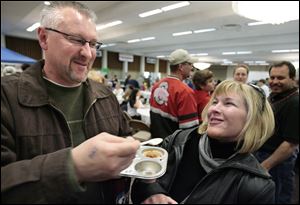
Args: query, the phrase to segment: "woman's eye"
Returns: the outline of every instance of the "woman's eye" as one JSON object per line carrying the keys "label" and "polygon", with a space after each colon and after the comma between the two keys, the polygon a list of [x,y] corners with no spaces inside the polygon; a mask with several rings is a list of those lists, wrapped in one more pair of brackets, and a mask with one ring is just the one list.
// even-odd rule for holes
{"label": "woman's eye", "polygon": [[236,105],[232,102],[226,102],[225,105]]}
{"label": "woman's eye", "polygon": [[212,102],[213,105],[217,104],[217,101],[215,100],[213,101]]}

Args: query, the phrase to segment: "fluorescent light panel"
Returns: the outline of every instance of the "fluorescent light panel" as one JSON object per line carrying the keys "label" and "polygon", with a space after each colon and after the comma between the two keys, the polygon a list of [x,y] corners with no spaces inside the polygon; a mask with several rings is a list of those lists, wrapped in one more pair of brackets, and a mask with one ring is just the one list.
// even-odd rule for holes
{"label": "fluorescent light panel", "polygon": [[253,22],[246,24],[249,26],[253,26],[262,25],[269,24],[271,23],[263,22]]}
{"label": "fluorescent light panel", "polygon": [[272,50],[272,53],[286,53],[295,52],[299,52],[299,49],[286,49],[284,50]]}
{"label": "fluorescent light panel", "polygon": [[191,4],[187,1],[183,1],[185,2],[182,2],[174,4],[164,7],[163,7],[160,9],[156,9],[149,11],[139,14],[140,17],[142,18],[150,16],[164,12],[179,8],[190,5]]}
{"label": "fluorescent light panel", "polygon": [[185,2],[182,2],[171,5],[164,7],[160,8],[162,9],[160,10],[167,11],[179,8],[190,5],[191,4],[187,1],[183,1]]}
{"label": "fluorescent light panel", "polygon": [[129,40],[126,42],[131,43],[140,42],[140,39],[131,39],[133,40]]}
{"label": "fluorescent light panel", "polygon": [[162,12],[162,10],[160,9],[156,9],[154,10],[153,10],[139,14],[140,17],[142,18],[157,14]]}
{"label": "fluorescent light panel", "polygon": [[101,47],[101,48],[115,46],[117,44],[113,43],[110,43],[112,44],[103,44]]}
{"label": "fluorescent light panel", "polygon": [[255,61],[255,63],[260,64],[265,64],[267,62],[265,61]]}
{"label": "fluorescent light panel", "polygon": [[202,29],[193,31],[195,33],[201,33],[214,31],[217,29],[214,28],[210,28],[206,29]]}
{"label": "fluorescent light panel", "polygon": [[222,52],[222,55],[235,55],[237,53],[235,52]]}
{"label": "fluorescent light panel", "polygon": [[189,54],[192,56],[207,56],[209,54],[207,53],[199,53],[195,54]]}
{"label": "fluorescent light panel", "polygon": [[35,23],[31,26],[26,29],[28,32],[32,32],[33,31],[40,26],[40,23],[38,22],[36,23]]}
{"label": "fluorescent light panel", "polygon": [[252,54],[252,51],[237,51],[236,54],[239,55],[248,54]]}
{"label": "fluorescent light panel", "polygon": [[145,37],[147,38],[142,38],[141,41],[143,41],[154,40],[156,38],[154,37]]}
{"label": "fluorescent light panel", "polygon": [[96,26],[96,30],[101,30],[106,28],[115,26],[124,23],[122,21],[118,20],[116,21],[115,21],[102,25],[98,25]]}
{"label": "fluorescent light panel", "polygon": [[134,43],[142,41],[154,40],[156,38],[154,37],[144,37],[146,38],[136,39],[129,40],[126,42],[130,43]]}
{"label": "fluorescent light panel", "polygon": [[171,35],[176,36],[187,35],[192,34],[192,31],[185,31],[183,32],[174,33]]}
{"label": "fluorescent light panel", "polygon": [[265,61],[258,60],[260,61],[244,61],[244,63],[249,64],[256,65],[254,64],[266,65],[270,64]]}

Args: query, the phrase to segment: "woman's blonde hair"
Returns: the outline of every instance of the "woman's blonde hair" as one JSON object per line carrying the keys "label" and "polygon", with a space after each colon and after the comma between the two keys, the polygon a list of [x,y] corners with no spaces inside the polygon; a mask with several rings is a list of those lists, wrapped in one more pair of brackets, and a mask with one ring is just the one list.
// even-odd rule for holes
{"label": "woman's blonde hair", "polygon": [[229,95],[230,93],[234,93],[242,97],[246,106],[247,112],[247,117],[246,122],[238,137],[238,142],[237,147],[241,148],[237,151],[240,153],[248,153],[253,152],[259,149],[273,133],[275,125],[274,115],[271,106],[267,100],[262,89],[261,91],[260,88],[254,85],[244,84],[231,80],[225,80],[218,85],[215,90],[209,102],[203,110],[202,115],[203,122],[200,126],[198,131],[201,135],[207,131],[208,123],[208,108],[210,107],[216,96],[223,95]]}
{"label": "woman's blonde hair", "polygon": [[104,78],[99,71],[94,70],[90,70],[88,73],[88,78],[93,80],[97,82],[105,84],[105,80]]}

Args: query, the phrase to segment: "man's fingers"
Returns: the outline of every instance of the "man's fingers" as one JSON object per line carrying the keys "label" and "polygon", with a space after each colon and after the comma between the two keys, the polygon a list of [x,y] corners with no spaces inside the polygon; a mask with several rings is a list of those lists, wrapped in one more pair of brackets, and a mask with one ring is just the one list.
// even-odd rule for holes
{"label": "man's fingers", "polygon": [[129,141],[134,141],[135,139],[133,137],[129,136],[125,137],[127,138],[115,136],[108,133],[100,133],[102,134],[98,134],[97,137],[102,138],[100,139],[107,141],[105,142],[117,143]]}
{"label": "man's fingers", "polygon": [[140,146],[140,142],[136,140],[135,141],[129,140],[128,140],[121,143],[115,143],[114,146],[114,150],[115,148],[118,152],[118,156],[121,157],[127,157],[131,155],[135,156],[135,154],[137,150]]}

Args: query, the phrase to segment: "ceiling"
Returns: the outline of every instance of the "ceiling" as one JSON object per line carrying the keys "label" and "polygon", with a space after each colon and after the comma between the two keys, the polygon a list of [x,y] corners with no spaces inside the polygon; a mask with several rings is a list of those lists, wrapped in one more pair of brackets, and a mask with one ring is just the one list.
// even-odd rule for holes
{"label": "ceiling", "polygon": [[[241,63],[245,61],[265,61],[269,63],[276,61],[286,60],[291,61],[299,61],[299,50],[292,53],[272,53],[273,50],[299,49],[299,20],[293,21],[278,25],[273,25],[269,24],[256,26],[248,26],[246,24],[254,21],[237,15],[232,11],[231,1],[191,1],[189,6],[184,7],[144,18],[140,18],[138,14],[148,11],[161,8],[179,2],[171,1],[101,1],[97,2],[93,1],[83,1],[87,6],[95,11],[98,17],[97,24],[103,24],[120,19],[123,23],[117,26],[98,31],[98,39],[105,44],[114,43],[115,46],[103,48],[107,50],[120,52],[128,54],[143,55],[148,57],[167,56],[174,50],[178,48],[182,48],[188,50],[191,54],[203,53],[207,53],[207,56],[200,56],[200,61],[216,64],[223,64],[225,59],[234,63]],[[39,21],[39,14],[44,5],[42,1],[1,1],[1,34],[36,39],[36,32],[26,32],[26,28]],[[174,37],[171,33],[202,29],[216,27],[216,31],[212,32],[200,33]],[[145,41],[134,43],[127,43],[128,40],[146,37],[155,37],[155,40]],[[222,52],[236,52],[239,51],[252,51],[252,54],[236,55],[222,55]]]}

